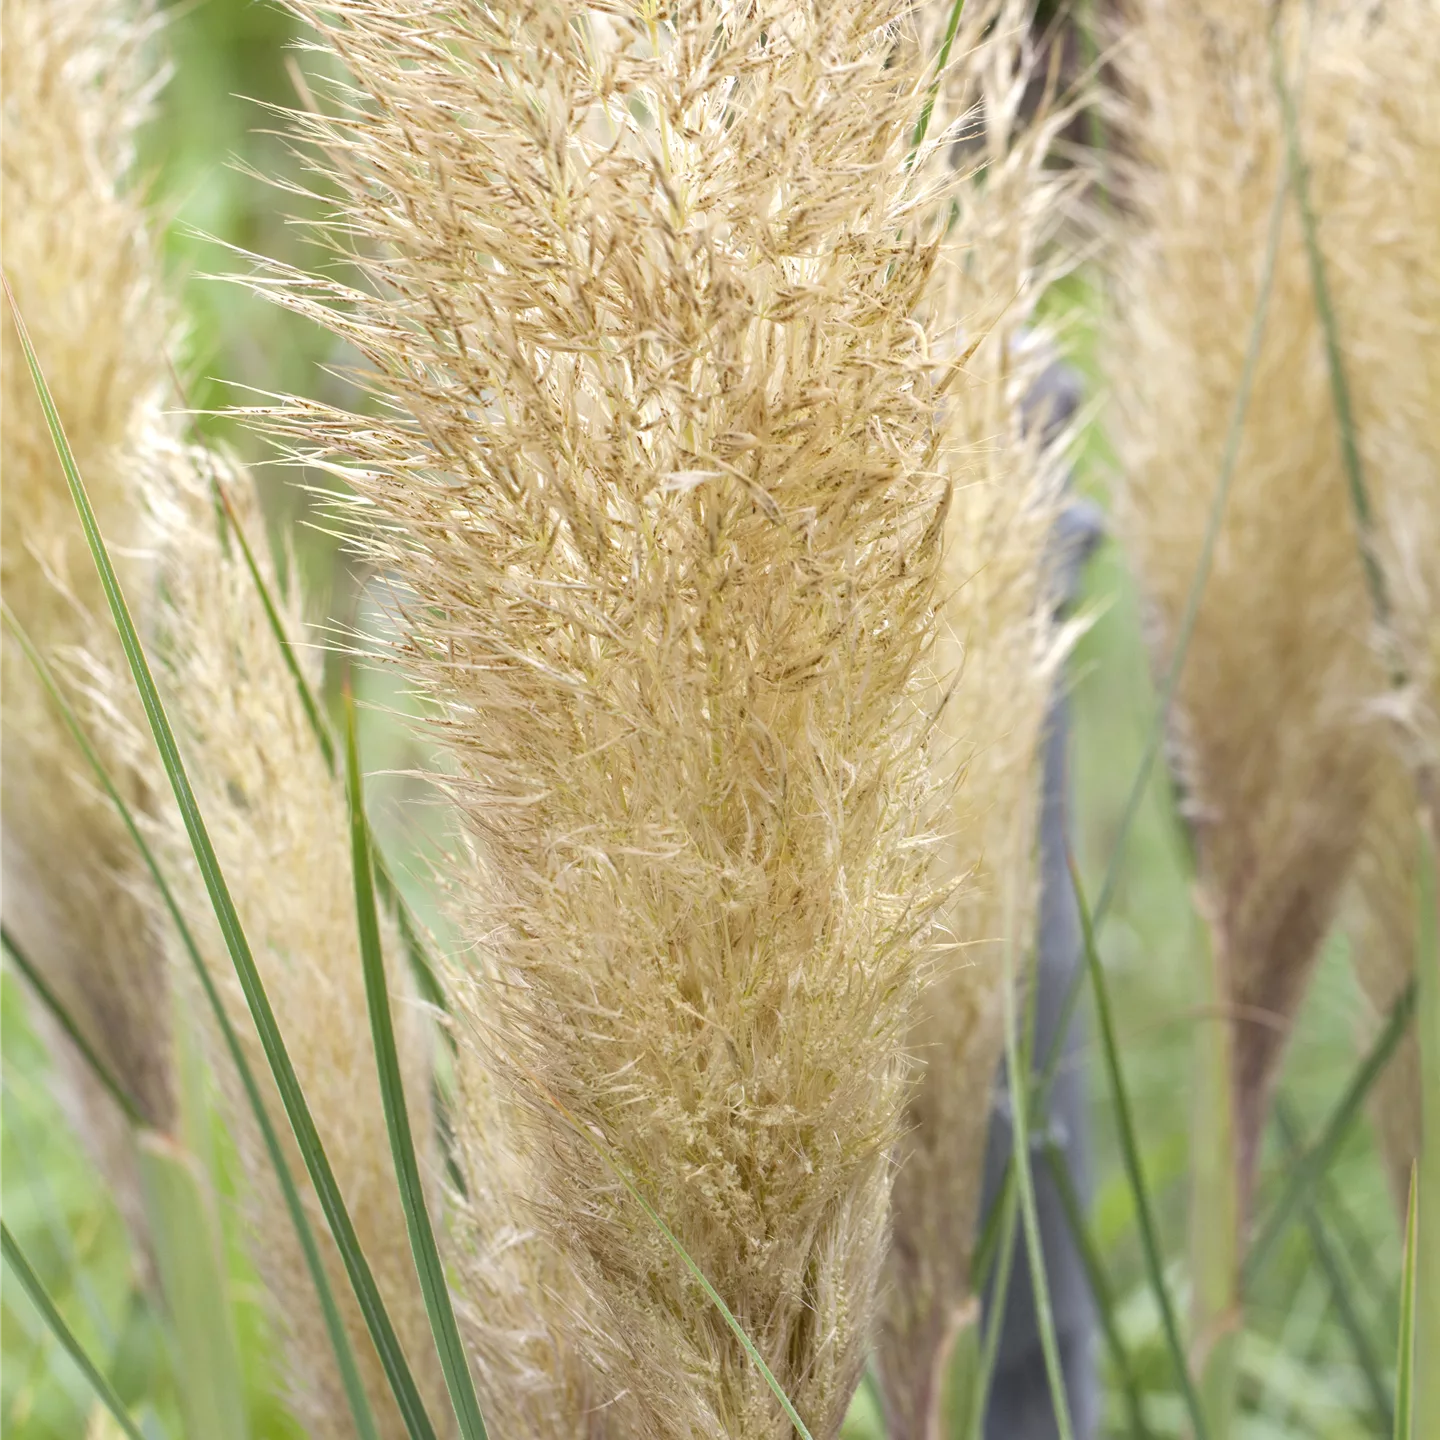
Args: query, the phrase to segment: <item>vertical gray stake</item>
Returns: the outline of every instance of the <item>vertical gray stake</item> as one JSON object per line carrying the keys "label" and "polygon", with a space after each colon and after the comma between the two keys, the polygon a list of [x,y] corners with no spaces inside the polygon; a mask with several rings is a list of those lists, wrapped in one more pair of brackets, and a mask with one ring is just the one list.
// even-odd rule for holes
{"label": "vertical gray stake", "polygon": [[[1080,1063],[1081,1033],[1078,1013],[1069,1029],[1047,1112],[1032,1131],[1037,1212],[1057,1338],[1076,1440],[1089,1440],[1097,1431],[1101,1407],[1095,1353],[1096,1322],[1085,1273],[1069,1234],[1063,1209],[1041,1147],[1048,1137],[1063,1153],[1082,1203],[1090,1198],[1086,1076]],[[1054,1039],[1064,997],[1081,958],[1081,935],[1065,858],[1064,827],[1068,795],[1069,707],[1062,675],[1053,698],[1044,745],[1039,833],[1040,889],[1036,937],[1034,1058],[1041,1064]],[[985,1421],[985,1440],[1053,1440],[1058,1435],[1041,1346],[1030,1269],[1019,1252],[1011,1269],[999,1349]],[[1100,513],[1086,501],[1071,501],[1057,521],[1050,560],[1057,602],[1062,609],[1074,601],[1083,565],[1103,535]],[[1051,431],[1069,422],[1081,399],[1078,381],[1068,368],[1056,362],[1043,373],[1024,404],[1029,418]],[[1003,1064],[997,1082],[987,1147],[981,1214],[988,1215],[1013,1148],[1010,1086]],[[983,1307],[988,1315],[994,1296],[987,1290]],[[1013,1243],[1023,1248],[1025,1240],[1017,1227]]]}

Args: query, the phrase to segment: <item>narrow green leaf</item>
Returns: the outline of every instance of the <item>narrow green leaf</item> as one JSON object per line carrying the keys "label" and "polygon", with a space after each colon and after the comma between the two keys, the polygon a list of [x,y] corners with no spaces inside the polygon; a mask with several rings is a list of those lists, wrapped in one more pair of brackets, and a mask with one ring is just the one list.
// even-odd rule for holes
{"label": "narrow green leaf", "polygon": [[[1387,1432],[1393,1428],[1393,1409],[1379,1360],[1370,1337],[1355,1307],[1349,1282],[1321,1218],[1316,1198],[1307,1194],[1302,1206],[1302,1214],[1314,1255],[1325,1276],[1341,1323],[1361,1368],[1374,1412],[1383,1430]],[[1282,1095],[1276,1098],[1275,1115],[1289,1164],[1294,1163],[1302,1153],[1301,1130],[1298,1119],[1288,1099]]]}
{"label": "narrow green leaf", "polygon": [[[1022,1069],[1016,1001],[1017,978],[1014,973],[1011,945],[1007,939],[1005,946],[1005,969],[1003,987],[1006,1058],[1017,1102],[1012,1107],[1014,1132],[1012,1149],[1023,1229],[1026,1241],[1039,1336],[1054,1413],[1058,1440],[1073,1440],[1073,1428],[1056,1337],[1042,1241],[1040,1233],[1031,1161],[1028,1116],[1028,1064]],[[1013,927],[1007,926],[1007,934],[1013,934]]]}
{"label": "narrow green leaf", "polygon": [[1286,77],[1278,25],[1272,17],[1269,33],[1273,83],[1282,113],[1289,170],[1307,255],[1317,316],[1321,326],[1347,484],[1358,531],[1360,553],[1375,617],[1383,623],[1390,616],[1384,576],[1374,550],[1372,511],[1360,461],[1354,413],[1338,335],[1338,325],[1330,294],[1323,255],[1319,243],[1317,219],[1310,200],[1307,170],[1300,145],[1298,118]]}
{"label": "narrow green leaf", "polygon": [[1102,1330],[1121,1389],[1129,1419],[1130,1434],[1138,1440],[1151,1440],[1151,1433],[1145,1420],[1141,1395],[1133,1364],[1116,1322],[1114,1300],[1098,1247],[1093,1237],[1063,1154],[1053,1141],[1047,1141],[1045,1151],[1065,1220],[1085,1271]]}
{"label": "narrow green leaf", "polygon": [[998,1355],[1009,1293],[1009,1285],[1015,1250],[1015,1234],[1019,1220],[1018,1189],[1012,1184],[997,1195],[992,1211],[999,1216],[996,1234],[995,1270],[975,1381],[970,1397],[970,1408],[960,1431],[965,1440],[983,1440],[985,1416]]}
{"label": "narrow green leaf", "polygon": [[166,1307],[172,1323],[176,1377],[187,1434],[209,1440],[248,1440],[250,1429],[246,1413],[245,1392],[227,1287],[225,1264],[218,1234],[218,1224],[199,1163],[188,1151],[168,1138],[151,1131],[140,1136],[137,1148],[142,1189]]}
{"label": "narrow green leaf", "polygon": [[1414,1433],[1414,1385],[1416,1314],[1416,1279],[1418,1267],[1419,1233],[1418,1227],[1420,1182],[1417,1168],[1413,1163],[1406,1219],[1397,1366],[1394,1440],[1412,1440]]}
{"label": "narrow green leaf", "polygon": [[1144,1174],[1129,1097],[1123,1074],[1105,974],[1095,946],[1093,922],[1074,857],[1067,844],[1066,859],[1080,917],[1087,967],[1092,983],[1103,1056],[1120,1143],[1133,1198],[1149,1282],[1158,1304],[1171,1361],[1182,1393],[1196,1440],[1207,1440],[1207,1424],[1188,1364],[1173,1303],[1165,1280],[1159,1240]]}
{"label": "narrow green leaf", "polygon": [[121,642],[208,893],[289,1120],[403,1418],[414,1440],[435,1440],[433,1430],[355,1231],[306,1103],[202,818],[172,731],[82,479],[7,278],[4,287],[20,342],[117,628]]}
{"label": "narrow green leaf", "polygon": [[622,1165],[594,1134],[532,1075],[529,1078],[538,1096],[561,1116],[576,1135],[592,1147],[605,1166],[612,1171],[657,1229],[715,1307],[776,1398],[801,1440],[813,1440],[813,1436],[804,1423],[784,1389],[769,1368],[760,1352],[724,1300],[668,1225],[651,1204]]}
{"label": "narrow green leaf", "polygon": [[[1425,822],[1417,827],[1418,858],[1416,893],[1416,964],[1418,983],[1416,1014],[1421,1076],[1421,1145],[1415,1189],[1416,1224],[1415,1297],[1415,1353],[1433,1360],[1440,1348],[1440,847],[1440,792],[1432,775],[1421,796]],[[1415,1376],[1414,1427],[1418,1435],[1434,1437],[1440,1430],[1440,1372],[1433,1363],[1420,1367]]]}
{"label": "narrow green leaf", "polygon": [[107,1379],[91,1360],[67,1324],[7,1227],[0,1220],[0,1245],[3,1249],[3,1256],[54,1336],[70,1356],[101,1402],[131,1440],[145,1440],[144,1436]]}
{"label": "narrow green leaf", "polygon": [[[1241,439],[1253,389],[1276,272],[1289,179],[1287,166],[1281,173],[1273,200],[1258,290],[1239,381],[1227,429],[1219,473],[1196,566],[1189,585],[1171,659],[1162,682],[1143,751],[1123,807],[1092,915],[1097,936],[1107,917],[1116,894],[1130,836],[1163,746],[1172,705],[1213,564],[1214,553],[1238,463]],[[1030,1118],[1033,1125],[1042,1123],[1063,1054],[1063,1046],[1084,984],[1086,969],[1077,966],[1063,997],[1054,1033],[1040,1072],[1031,1083]],[[994,1227],[988,1223],[972,1263],[972,1274],[992,1262]],[[1002,1194],[1013,1184],[1013,1162],[1008,1162],[1000,1183]],[[999,1212],[998,1205],[991,1210],[992,1222]]]}
{"label": "narrow green leaf", "polygon": [[907,165],[912,167],[926,136],[936,100],[947,69],[951,52],[964,8],[964,0],[952,0],[946,31],[935,64],[935,74],[929,87],[912,136]]}
{"label": "narrow green leaf", "polygon": [[1384,1026],[1349,1082],[1314,1144],[1288,1170],[1285,1188],[1250,1246],[1243,1268],[1244,1285],[1251,1286],[1274,1246],[1289,1223],[1298,1205],[1310,1192],[1314,1181],[1325,1173],[1356,1118],[1372,1086],[1388,1062],[1411,1019],[1416,1003],[1416,987],[1413,981],[1397,999]]}
{"label": "narrow green leaf", "polygon": [[[336,776],[336,747],[317,697],[304,672],[271,589],[255,555],[236,508],[221,477],[212,476],[213,489],[230,531],[237,541],[248,572],[261,601],[269,627],[300,700],[308,722],[330,775]],[[372,833],[371,844],[375,883],[382,902],[396,915],[408,956],[425,1000],[443,1012],[449,1008],[435,969],[409,908],[390,874],[385,858]]]}
{"label": "narrow green leaf", "polygon": [[343,1385],[361,1440],[379,1440],[350,1343],[310,1224],[276,1132],[243,1049],[193,935],[166,878],[133,815],[44,660],[7,604],[0,598],[0,609],[61,719],[114,806],[153,879],[190,960],[240,1079],[273,1167],[315,1287]]}
{"label": "narrow green leaf", "polygon": [[[133,1126],[143,1127],[146,1123],[138,1105],[92,1046],[70,1014],[40,973],[31,963],[7,928],[0,922],[0,941],[5,951],[35,993],[68,1036],[101,1084],[111,1096]],[[10,612],[7,604],[5,613],[8,619]]]}
{"label": "narrow green leaf", "polygon": [[371,853],[357,749],[353,707],[347,695],[346,772],[357,921],[372,1037],[388,1131],[415,1265],[450,1396],[464,1440],[486,1440],[486,1432],[431,1224],[415,1153],[391,1015],[373,881]]}

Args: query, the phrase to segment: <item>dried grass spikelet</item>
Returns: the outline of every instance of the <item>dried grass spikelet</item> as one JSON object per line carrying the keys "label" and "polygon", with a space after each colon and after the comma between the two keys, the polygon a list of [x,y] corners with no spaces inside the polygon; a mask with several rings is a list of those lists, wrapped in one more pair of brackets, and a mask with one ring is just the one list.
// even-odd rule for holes
{"label": "dried grass spikelet", "polygon": [[[144,521],[130,500],[129,474],[139,433],[154,423],[163,396],[170,314],[156,287],[158,264],[140,206],[126,188],[136,129],[145,114],[152,76],[139,53],[148,14],[102,0],[14,0],[5,7],[2,258],[129,597],[142,603],[150,582]],[[3,640],[3,854],[5,923],[153,1127],[168,1128],[174,1117],[165,972],[145,908],[130,892],[142,869],[130,840],[7,628]],[[108,666],[125,675],[118,642],[12,323],[3,321],[3,512],[0,516],[0,589],[63,683],[87,727],[109,706],[135,708],[127,683],[101,694],[93,677]],[[127,1124],[56,1025],[46,1026],[59,1066],[60,1092],[137,1238],[144,1233]],[[103,757],[130,804],[144,809],[149,794],[125,750],[102,747]]]}
{"label": "dried grass spikelet", "polygon": [[777,1437],[791,1432],[761,1375],[602,1158],[607,1149],[666,1218],[731,1307],[817,1437],[834,1436],[861,1367],[886,1228],[890,1165],[906,1070],[905,1029],[931,922],[921,666],[930,630],[943,493],[929,356],[916,316],[934,264],[903,163],[918,107],[915,47],[902,42],[903,3],[684,5],[666,14],[545,2],[508,8],[374,3],[302,8],[350,68],[353,109],[332,121],[302,120],[346,195],[337,232],[364,237],[372,296],[292,275],[284,294],[361,348],[392,404],[374,419],[298,404],[269,418],[300,447],[331,453],[370,506],[372,547],[395,579],[410,665],[436,701],[464,818],[494,883],[471,880],[467,932],[490,956],[461,1002],[515,1107],[538,1227],[580,1281],[597,1329],[625,1347],[635,1435]]}
{"label": "dried grass spikelet", "polygon": [[893,1230],[877,1352],[891,1440],[922,1440],[939,1434],[944,1369],[954,1335],[975,1309],[969,1280],[994,1079],[1002,1051],[1005,975],[1019,973],[1031,941],[1035,901],[1034,844],[1039,802],[1038,755],[1061,647],[1045,577],[1045,554],[1063,481],[1063,451],[1044,439],[1044,415],[1027,417],[1025,403],[1054,353],[1025,329],[1046,280],[1041,252],[1078,177],[1043,173],[1050,143],[1067,117],[1052,108],[1023,126],[1017,113],[1030,74],[1029,4],[966,7],[956,45],[968,62],[953,73],[947,98],[962,115],[978,104],[974,153],[984,177],[960,191],[956,232],[961,239],[938,310],[957,324],[960,349],[975,330],[988,336],[966,363],[967,384],[946,407],[947,439],[968,459],[947,518],[940,634],[935,656],[940,722],[932,760],[942,792],[952,796],[944,843],[936,853],[937,882],[955,890],[943,913],[944,950],[936,973],[920,1000],[910,1042],[924,1069],[909,1098],[892,1203]]}
{"label": "dried grass spikelet", "polygon": [[[264,535],[247,482],[196,449],[177,447],[155,455],[147,497],[156,516],[165,606],[158,619],[162,689],[200,806],[265,987],[350,1215],[432,1417],[450,1413],[410,1250],[382,1107],[360,961],[343,786],[329,774],[236,541],[221,538],[207,475],[219,475],[247,519],[250,536]],[[352,1423],[309,1272],[253,1117],[215,1025],[204,1030],[243,1160],[242,1200],[251,1255],[269,1298],[268,1312],[279,1328],[290,1404],[312,1440],[352,1436]],[[382,1435],[398,1439],[406,1433],[297,1149],[178,816],[164,839],[181,904],[246,1050],[312,1219]],[[382,931],[407,1102],[417,1145],[432,1133],[428,1035],[395,929],[385,922]],[[292,599],[286,616],[291,636],[306,634],[298,606]]]}
{"label": "dried grass spikelet", "polygon": [[[1416,921],[1417,805],[1411,775],[1396,757],[1386,757],[1367,821],[1344,914],[1351,941],[1353,967],[1370,1008],[1359,1037],[1366,1047],[1415,974]],[[1419,1155],[1421,1134],[1421,1086],[1419,1046],[1412,1024],[1376,1083],[1370,1109],[1398,1213],[1403,1218],[1407,1206],[1412,1164]]]}
{"label": "dried grass spikelet", "polygon": [[[1242,1206],[1250,1193],[1269,1085],[1357,843],[1379,741],[1363,710],[1381,679],[1368,649],[1370,612],[1347,492],[1310,274],[1292,205],[1285,222],[1255,381],[1215,557],[1175,698],[1173,740],[1198,847],[1199,889],[1232,1019],[1235,1110]],[[1273,200],[1286,147],[1268,56],[1269,8],[1235,0],[1198,7],[1161,0],[1135,0],[1120,63],[1126,97],[1126,142],[1133,152],[1127,213],[1114,266],[1119,318],[1108,343],[1115,432],[1123,479],[1119,518],[1150,609],[1157,674],[1167,672],[1210,513],[1259,289]],[[1328,97],[1312,80],[1302,96],[1301,142],[1308,154]],[[1286,3],[1276,16],[1296,76],[1303,7]],[[1310,176],[1314,207],[1326,215],[1342,174],[1317,165]],[[1323,45],[1323,24],[1306,45]]]}

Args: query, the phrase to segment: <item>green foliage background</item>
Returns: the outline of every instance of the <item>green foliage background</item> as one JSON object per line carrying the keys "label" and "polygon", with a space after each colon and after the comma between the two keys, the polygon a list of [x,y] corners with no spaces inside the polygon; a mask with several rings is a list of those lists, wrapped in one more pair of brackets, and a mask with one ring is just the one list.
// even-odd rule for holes
{"label": "green foliage background", "polygon": [[[297,28],[277,7],[254,0],[196,0],[173,7],[166,43],[174,68],[140,162],[167,222],[166,252],[185,300],[184,331],[175,360],[198,410],[245,400],[226,383],[334,397],[350,388],[331,339],[207,274],[245,268],[244,250],[318,263],[301,230],[284,218],[298,207],[245,171],[271,178],[300,176],[263,105],[292,102]],[[0,1040],[3,1044],[3,1209],[6,1220],[78,1334],[156,1440],[181,1435],[172,1353],[162,1324],[134,1284],[135,1266],[118,1213],[88,1165],[48,1086],[48,1064],[10,971],[0,987]],[[1166,784],[1153,781],[1129,842],[1114,906],[1102,939],[1149,1179],[1182,1309],[1195,1046],[1202,937],[1190,903],[1188,859]],[[1302,1435],[1334,1440],[1382,1434],[1327,1276],[1297,1222],[1259,1280],[1243,1349],[1241,1440]],[[1088,567],[1082,604],[1094,620],[1073,661],[1073,830],[1082,870],[1093,894],[1107,863],[1156,704],[1141,643],[1138,602],[1122,556],[1107,544]],[[1120,1328],[1137,1364],[1156,1435],[1183,1433],[1183,1417],[1144,1268],[1099,1063],[1089,1065],[1096,1141],[1093,1230],[1117,1296]],[[1340,1279],[1385,1365],[1394,1357],[1400,1249],[1392,1207],[1368,1128],[1355,1127],[1317,1200],[1342,1264]],[[0,1294],[0,1429],[15,1440],[62,1440],[101,1435],[89,1395],[7,1271]],[[1343,938],[1333,937],[1292,1043],[1281,1088],[1313,1135],[1354,1067],[1361,1000],[1350,976]],[[342,618],[357,605],[361,588],[331,541],[305,525],[311,506],[287,475],[262,470],[272,538],[287,538],[317,602]],[[255,1440],[280,1440],[298,1433],[271,1395],[275,1337],[267,1333],[255,1286],[232,1232],[227,1254]],[[1099,299],[1083,280],[1070,282],[1053,304],[1067,312],[1081,368]],[[397,729],[372,722],[364,735],[367,769],[403,766],[416,758]],[[1102,442],[1092,435],[1080,458],[1079,485],[1103,502],[1110,463]],[[199,420],[215,438],[260,461],[255,442],[226,419]],[[372,801],[379,823],[394,826],[405,783],[383,781]],[[1285,1163],[1273,1137],[1265,1159],[1261,1212]],[[847,1431],[876,1434],[863,1392]],[[1125,1433],[1109,1375],[1108,1433]],[[402,840],[416,844],[423,828],[406,819]],[[224,1179],[225,1137],[212,1134]],[[191,1115],[207,1110],[196,1092]]]}

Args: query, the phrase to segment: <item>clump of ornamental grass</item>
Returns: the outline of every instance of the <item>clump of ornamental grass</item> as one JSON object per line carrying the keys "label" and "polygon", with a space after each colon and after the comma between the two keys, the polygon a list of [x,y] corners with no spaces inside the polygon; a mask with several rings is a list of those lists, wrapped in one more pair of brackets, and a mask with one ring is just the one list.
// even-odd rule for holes
{"label": "clump of ornamental grass", "polygon": [[[351,74],[330,116],[296,120],[343,197],[329,234],[363,273],[363,285],[276,271],[272,288],[362,352],[382,403],[366,417],[299,401],[269,410],[267,424],[355,484],[369,552],[392,579],[403,660],[431,699],[476,865],[459,880],[474,967],[456,979],[461,1043],[513,1113],[530,1223],[578,1286],[573,1344],[603,1393],[613,1351],[624,1354],[625,1434],[787,1436],[792,1427],[758,1367],[627,1187],[646,1197],[720,1293],[815,1436],[835,1434],[863,1364],[886,1228],[893,1150],[908,1073],[907,1025],[929,947],[933,901],[927,661],[947,477],[936,405],[965,378],[933,352],[920,319],[939,245],[933,180],[905,165],[925,82],[903,3],[592,9],[562,0],[503,9],[380,2],[300,7]],[[460,1145],[491,1118],[459,1112]]]}
{"label": "clump of ornamental grass", "polygon": [[[132,473],[142,436],[161,423],[171,311],[157,288],[158,264],[140,204],[127,190],[135,133],[147,110],[152,74],[141,56],[148,10],[131,15],[103,0],[15,0],[5,8],[2,263],[36,345],[125,586],[137,598],[150,588],[147,526],[132,500]],[[3,877],[6,929],[135,1103],[146,1125],[166,1130],[175,1118],[165,966],[145,905],[136,892],[142,873],[132,845],[7,624],[3,641]],[[134,707],[103,692],[96,675],[124,662],[12,322],[3,323],[3,506],[0,580],[6,603],[62,682],[83,723],[91,727],[111,704]],[[142,1224],[127,1125],[57,1026],[46,1026],[62,1076],[61,1093],[137,1235]],[[150,798],[142,767],[124,746],[104,746],[104,760],[128,803],[143,810]]]}
{"label": "clump of ornamental grass", "polygon": [[1028,417],[1025,402],[1053,354],[1027,326],[1048,278],[1043,252],[1077,174],[1044,173],[1050,144],[1067,117],[1053,107],[1026,121],[1017,113],[1033,66],[1026,4],[967,7],[956,43],[968,60],[946,99],[972,118],[975,136],[960,162],[979,171],[957,193],[956,244],[935,309],[953,331],[947,342],[967,352],[966,381],[946,403],[945,427],[960,479],[947,518],[935,667],[938,721],[931,766],[950,804],[934,859],[937,881],[954,891],[941,914],[940,959],[919,1003],[910,1043],[923,1069],[908,1099],[892,1204],[892,1236],[877,1354],[891,1440],[938,1435],[944,1370],[956,1331],[977,1314],[970,1275],[993,1083],[1004,1041],[1004,990],[1023,971],[1033,929],[1039,747],[1060,651],[1044,564],[1064,472],[1062,449],[1046,442],[1044,416]]}
{"label": "clump of ornamental grass", "polygon": [[[1252,321],[1261,298],[1273,206],[1285,178],[1285,132],[1272,74],[1268,27],[1277,25],[1300,111],[1302,146],[1331,112],[1323,88],[1301,78],[1325,38],[1325,23],[1309,34],[1300,5],[1265,8],[1234,0],[1200,7],[1136,0],[1119,58],[1129,152],[1126,202],[1114,268],[1118,318],[1108,342],[1115,436],[1122,476],[1119,517],[1148,605],[1157,675],[1168,674],[1178,645],[1188,639],[1170,726],[1177,771],[1197,849],[1198,889],[1232,1030],[1231,1065],[1241,1212],[1251,1191],[1270,1084],[1356,846],[1373,779],[1379,738],[1365,704],[1382,680],[1370,650],[1371,616],[1302,231],[1288,199],[1249,400],[1208,578],[1190,636],[1180,632],[1223,470]],[[1314,207],[1327,214],[1344,171],[1316,165],[1309,178]]]}
{"label": "clump of ornamental grass", "polygon": [[[397,1333],[432,1415],[447,1415],[448,1404],[410,1250],[384,1117],[364,990],[343,785],[326,764],[235,534],[220,513],[216,488],[222,484],[247,533],[264,534],[248,479],[196,447],[151,447],[143,497],[154,518],[163,601],[156,618],[162,689],[214,847],[334,1174]],[[290,1407],[312,1440],[352,1436],[352,1422],[319,1303],[276,1178],[217,1025],[202,1027],[242,1161],[240,1189],[245,1234],[279,1339]],[[182,908],[260,1083],[277,1130],[284,1135],[291,1174],[303,1178],[304,1170],[183,829],[175,815],[161,847]],[[417,1139],[431,1134],[429,1022],[418,1007],[395,926],[386,922],[382,932],[406,1100]],[[382,1436],[406,1435],[312,1187],[301,1187]],[[281,609],[296,657],[313,685],[318,679],[297,596],[293,595]],[[267,558],[258,558],[272,594],[281,593]],[[188,975],[189,963],[175,940],[175,963]]]}

